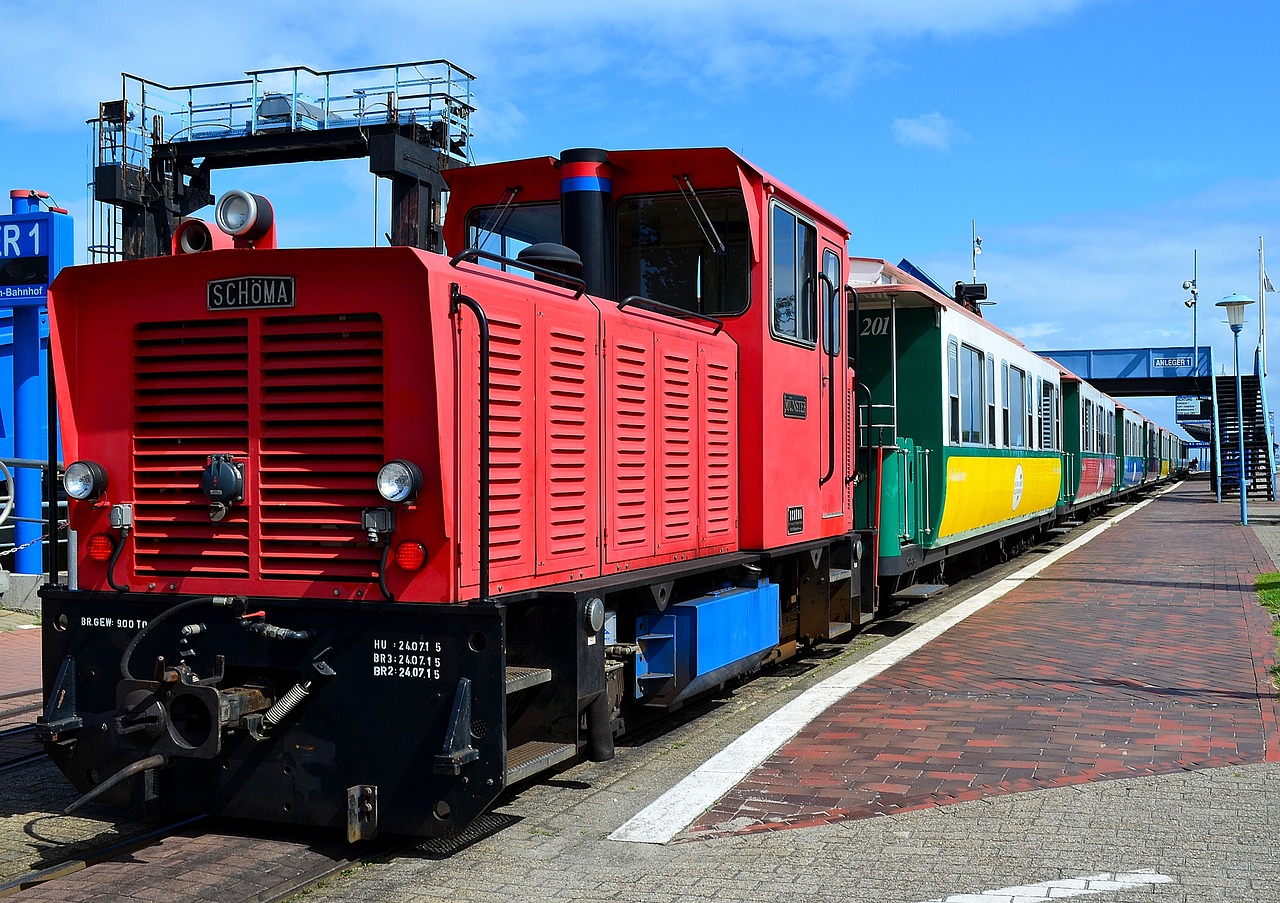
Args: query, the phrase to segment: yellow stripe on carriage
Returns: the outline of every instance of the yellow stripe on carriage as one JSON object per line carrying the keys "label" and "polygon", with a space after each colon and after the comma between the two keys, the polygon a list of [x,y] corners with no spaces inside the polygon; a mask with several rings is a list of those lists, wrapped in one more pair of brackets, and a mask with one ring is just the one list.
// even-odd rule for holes
{"label": "yellow stripe on carriage", "polygon": [[942,514],[937,535],[939,539],[969,532],[1051,510],[1058,501],[1061,485],[1061,459],[1056,456],[1030,457],[1010,457],[979,455],[952,455],[947,460],[947,471]]}

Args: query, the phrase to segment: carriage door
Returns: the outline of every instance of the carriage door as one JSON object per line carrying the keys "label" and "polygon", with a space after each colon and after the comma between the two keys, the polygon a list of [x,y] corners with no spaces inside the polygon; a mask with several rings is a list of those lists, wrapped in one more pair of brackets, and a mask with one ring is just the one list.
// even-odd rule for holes
{"label": "carriage door", "polygon": [[822,509],[824,518],[838,517],[847,511],[851,486],[847,479],[851,468],[849,434],[852,375],[845,358],[842,345],[844,312],[841,255],[831,247],[824,247],[819,295],[821,304],[822,353],[819,357],[821,394],[820,428]]}

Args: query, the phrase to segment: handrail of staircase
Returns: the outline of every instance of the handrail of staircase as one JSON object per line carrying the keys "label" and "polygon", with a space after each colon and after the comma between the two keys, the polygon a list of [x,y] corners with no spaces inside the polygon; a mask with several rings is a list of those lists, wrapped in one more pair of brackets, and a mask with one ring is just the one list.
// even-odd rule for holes
{"label": "handrail of staircase", "polygon": [[1212,455],[1215,487],[1216,503],[1222,503],[1222,471],[1221,442],[1220,436],[1221,430],[1221,424],[1217,386],[1217,377],[1210,373],[1210,383],[1212,399],[1213,420],[1212,439],[1213,446]]}
{"label": "handrail of staircase", "polygon": [[1269,500],[1277,500],[1275,448],[1275,437],[1273,431],[1273,426],[1268,415],[1269,407],[1267,396],[1266,383],[1261,370],[1261,349],[1256,348],[1254,355],[1254,372],[1259,381],[1262,416],[1265,439],[1265,460],[1267,465]]}

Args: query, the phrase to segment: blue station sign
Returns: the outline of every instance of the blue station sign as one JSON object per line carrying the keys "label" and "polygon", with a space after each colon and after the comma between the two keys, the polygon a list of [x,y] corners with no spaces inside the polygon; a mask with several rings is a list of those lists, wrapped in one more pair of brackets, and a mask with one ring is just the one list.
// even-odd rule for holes
{"label": "blue station sign", "polygon": [[0,216],[0,309],[32,305],[43,306],[47,303],[47,287],[60,268],[72,262],[71,218],[58,209],[42,210],[22,192],[14,192],[14,214]]}

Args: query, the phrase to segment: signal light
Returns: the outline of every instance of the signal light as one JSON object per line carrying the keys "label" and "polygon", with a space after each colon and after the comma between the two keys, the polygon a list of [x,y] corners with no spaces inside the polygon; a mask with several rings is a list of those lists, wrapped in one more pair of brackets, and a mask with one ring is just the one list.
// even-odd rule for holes
{"label": "signal light", "polygon": [[426,559],[426,549],[422,543],[415,541],[407,541],[397,544],[394,553],[394,560],[397,567],[406,572],[412,572],[420,570],[424,566]]}
{"label": "signal light", "polygon": [[108,535],[101,533],[95,533],[88,540],[88,554],[90,559],[96,562],[104,563],[109,560],[113,551],[113,544]]}
{"label": "signal light", "polygon": [[223,233],[214,231],[207,222],[197,218],[192,218],[181,221],[174,233],[172,241],[172,254],[176,256],[187,254],[201,253],[212,250],[233,248],[233,238]]}

